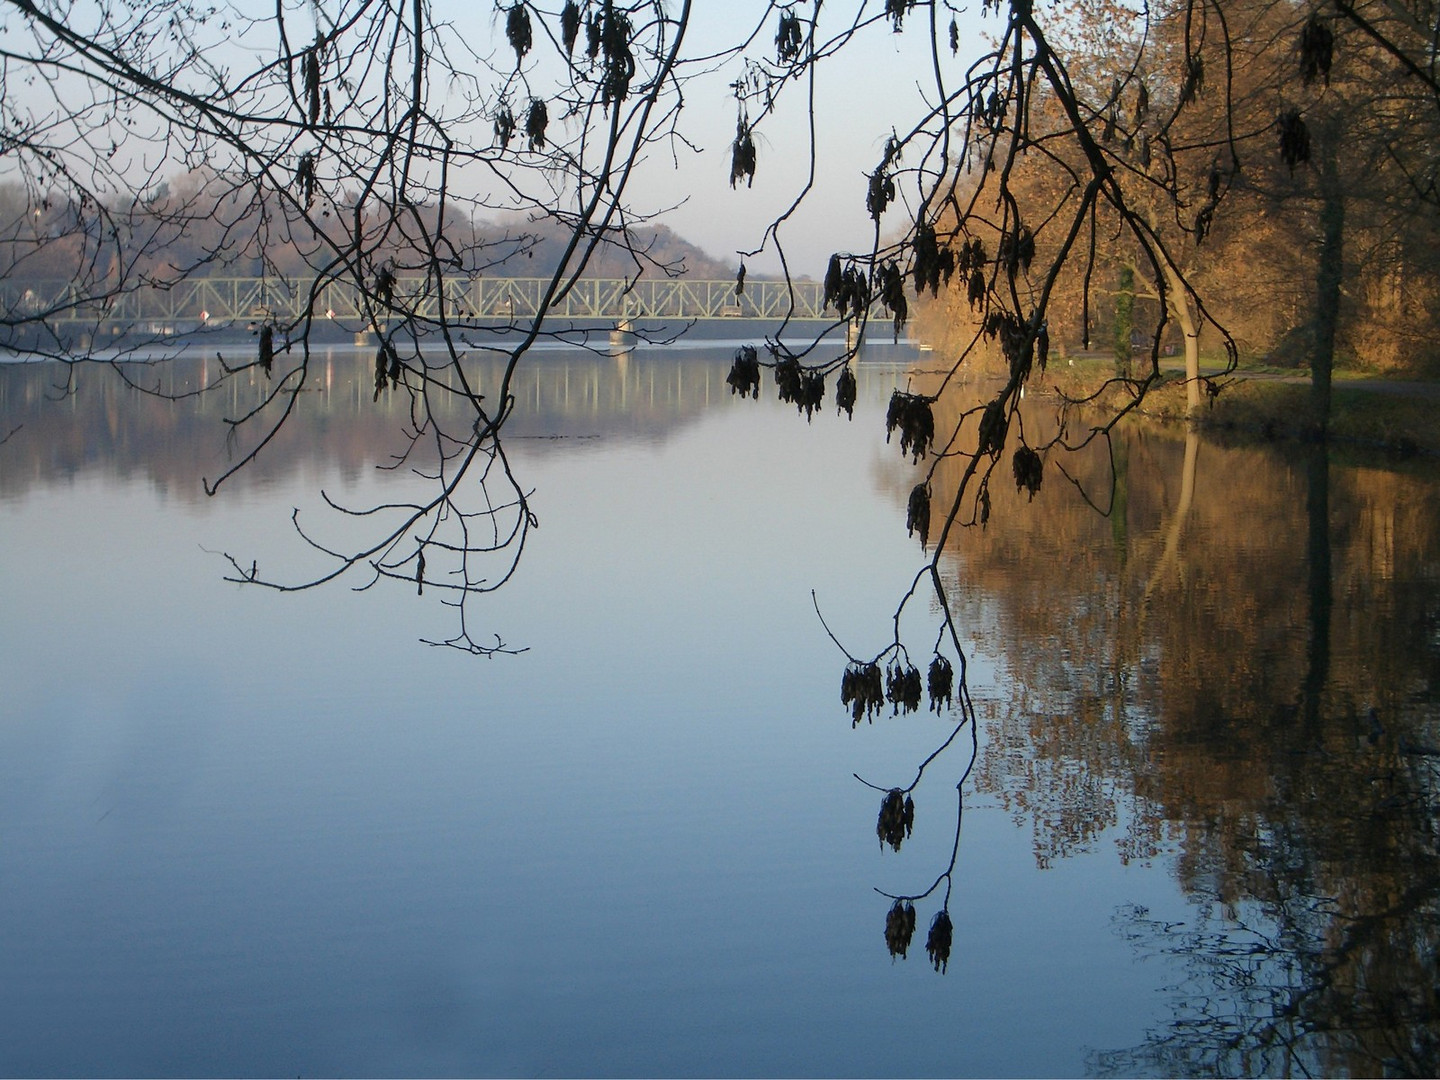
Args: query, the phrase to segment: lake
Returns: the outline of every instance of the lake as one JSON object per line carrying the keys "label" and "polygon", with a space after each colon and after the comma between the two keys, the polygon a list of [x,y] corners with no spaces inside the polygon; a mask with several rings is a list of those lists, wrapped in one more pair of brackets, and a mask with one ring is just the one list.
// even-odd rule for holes
{"label": "lake", "polygon": [[[839,693],[847,654],[875,656],[894,636],[893,613],[926,556],[906,530],[906,498],[922,474],[884,436],[890,390],[925,383],[928,354],[867,346],[853,421],[828,404],[808,422],[765,381],[758,401],[729,394],[727,349],[673,346],[610,357],[550,350],[523,369],[505,453],[539,520],[512,579],[466,606],[469,635],[508,650],[490,657],[429,645],[458,631],[444,592],[361,575],[287,594],[225,581],[237,566],[300,582],[321,565],[290,523],[332,527],[322,495],[358,508],[412,497],[414,475],[384,469],[408,414],[393,396],[372,402],[368,359],[325,353],[292,430],[211,499],[201,486],[229,461],[223,425],[253,386],[176,402],[136,396],[103,368],[67,376],[43,365],[0,364],[0,854],[0,1072],[10,1075],[1433,1075],[1439,1057],[1440,471],[1432,460],[1402,462],[1130,425],[1107,446],[1047,455],[1039,494],[1016,491],[1007,454],[992,477],[990,523],[960,534],[940,570],[968,658],[975,736],[954,707],[853,720]],[[913,830],[896,849],[876,836],[883,796],[915,779]],[[929,664],[941,614],[920,601],[902,619],[913,662]],[[891,897],[912,897],[917,926],[902,958],[886,943]],[[927,955],[928,930],[943,904],[954,927],[948,957]],[[1032,394],[1026,433],[1052,432],[1055,402]],[[954,495],[959,466],[946,461],[933,478],[937,508]],[[156,377],[204,382],[195,363]]]}

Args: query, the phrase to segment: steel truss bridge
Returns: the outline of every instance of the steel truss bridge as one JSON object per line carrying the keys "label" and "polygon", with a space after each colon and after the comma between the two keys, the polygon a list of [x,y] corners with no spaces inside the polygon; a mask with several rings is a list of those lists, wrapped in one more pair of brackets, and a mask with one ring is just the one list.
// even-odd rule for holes
{"label": "steel truss bridge", "polygon": [[[354,284],[333,282],[322,285],[312,303],[306,285],[274,278],[196,277],[163,286],[145,285],[125,291],[103,304],[90,299],[82,288],[71,283],[0,280],[0,321],[31,318],[42,311],[56,313],[44,322],[57,328],[81,327],[120,334],[132,329],[150,333],[181,334],[204,327],[249,326],[261,322],[294,323],[308,314],[315,320],[332,320],[349,329],[366,330],[368,319]],[[734,281],[583,279],[548,307],[548,316],[560,320],[596,320],[619,324],[635,320],[786,319],[839,322],[838,313],[825,311],[822,284],[817,282],[747,281],[739,293]],[[395,286],[394,307],[425,320],[437,320],[442,299],[447,318],[457,321],[525,321],[537,316],[550,279],[489,277],[446,279],[441,290],[401,277]]]}

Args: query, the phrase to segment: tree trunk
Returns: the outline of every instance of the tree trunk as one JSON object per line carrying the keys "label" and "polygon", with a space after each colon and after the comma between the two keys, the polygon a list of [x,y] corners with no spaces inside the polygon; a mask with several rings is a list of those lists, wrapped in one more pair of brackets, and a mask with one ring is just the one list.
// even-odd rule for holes
{"label": "tree trunk", "polygon": [[1193,419],[1199,412],[1201,400],[1200,396],[1199,355],[1199,324],[1185,284],[1177,270],[1166,262],[1164,269],[1167,285],[1167,300],[1170,311],[1180,326],[1183,337],[1186,382],[1187,418]]}
{"label": "tree trunk", "polygon": [[1331,386],[1343,275],[1343,249],[1345,214],[1344,195],[1338,167],[1336,140],[1332,131],[1325,131],[1320,138],[1320,245],[1316,281],[1316,301],[1315,338],[1312,359],[1312,403],[1314,430],[1322,440],[1327,432],[1331,398]]}

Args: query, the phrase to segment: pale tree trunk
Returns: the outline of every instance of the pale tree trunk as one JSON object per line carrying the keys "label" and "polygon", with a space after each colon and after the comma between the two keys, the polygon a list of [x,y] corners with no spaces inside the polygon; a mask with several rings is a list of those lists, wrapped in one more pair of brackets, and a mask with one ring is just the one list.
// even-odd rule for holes
{"label": "pale tree trunk", "polygon": [[1201,401],[1201,388],[1199,372],[1199,320],[1189,293],[1177,270],[1166,261],[1164,268],[1167,285],[1167,302],[1171,313],[1179,325],[1183,334],[1187,405],[1186,410],[1187,418],[1194,419],[1199,412]]}

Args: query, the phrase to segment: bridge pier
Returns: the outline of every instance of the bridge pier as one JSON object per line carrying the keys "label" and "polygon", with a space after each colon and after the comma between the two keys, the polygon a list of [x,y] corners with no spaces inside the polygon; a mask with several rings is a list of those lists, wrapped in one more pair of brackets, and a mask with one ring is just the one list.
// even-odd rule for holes
{"label": "bridge pier", "polygon": [[633,319],[627,316],[617,320],[610,333],[610,343],[613,350],[629,351],[633,348],[636,342]]}

